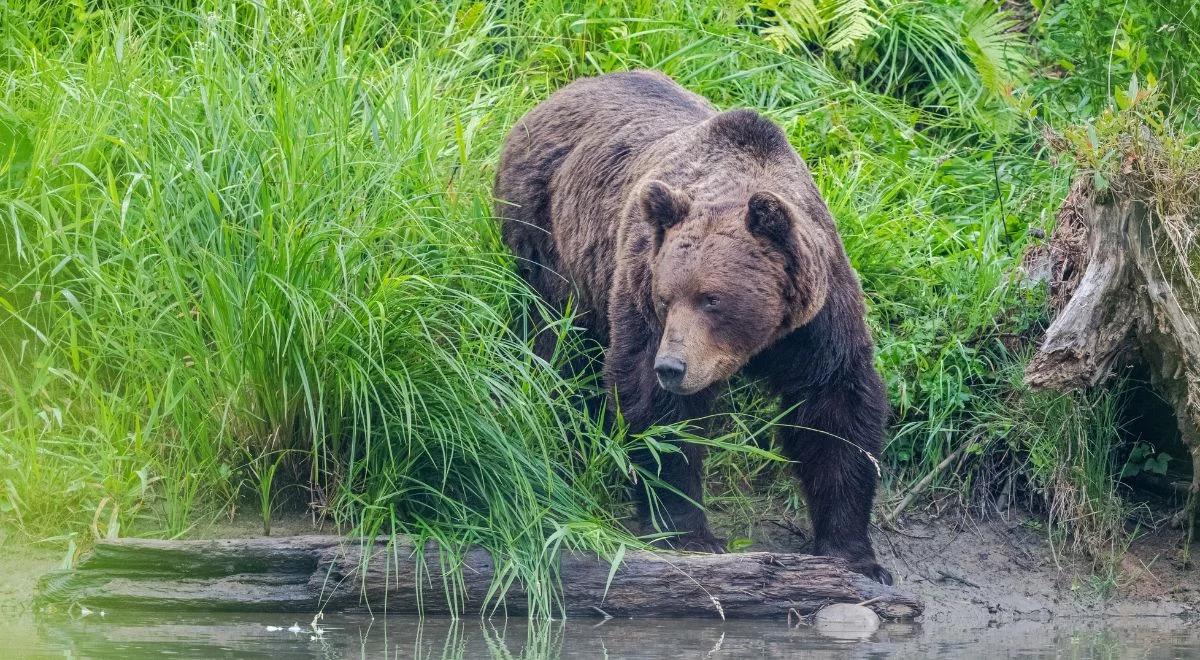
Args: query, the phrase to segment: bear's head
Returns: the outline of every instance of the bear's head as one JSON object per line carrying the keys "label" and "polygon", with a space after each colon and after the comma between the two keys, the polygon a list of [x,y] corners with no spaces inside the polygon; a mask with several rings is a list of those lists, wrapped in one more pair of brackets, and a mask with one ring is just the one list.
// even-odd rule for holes
{"label": "bear's head", "polygon": [[652,283],[650,304],[663,332],[653,366],[661,387],[680,396],[693,394],[735,375],[750,359],[788,333],[812,319],[825,303],[828,286],[828,261],[825,232],[779,192],[768,190],[750,190],[734,199],[699,202],[683,190],[654,179],[641,187],[641,211],[653,234],[650,269]]}

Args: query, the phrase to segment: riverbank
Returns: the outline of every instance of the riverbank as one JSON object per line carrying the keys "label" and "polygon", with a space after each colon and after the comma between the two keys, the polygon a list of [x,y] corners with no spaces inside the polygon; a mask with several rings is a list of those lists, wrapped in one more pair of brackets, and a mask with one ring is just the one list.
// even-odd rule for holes
{"label": "riverbank", "polygon": [[[892,532],[881,538],[881,558],[895,573],[901,586],[926,599],[926,615],[915,622],[887,623],[868,636],[830,636],[809,625],[780,620],[576,619],[532,622],[522,619],[389,616],[329,615],[315,622],[311,615],[153,612],[75,612],[36,617],[27,609],[2,618],[0,636],[14,657],[120,657],[130,660],[171,654],[176,657],[410,657],[452,659],[467,658],[737,658],[846,657],[1184,657],[1200,644],[1200,629],[1194,625],[1195,590],[1171,597],[1120,590],[1107,599],[1097,600],[1079,583],[1083,576],[1036,563],[1044,559],[1021,530],[974,523],[955,529],[944,521],[932,521],[925,527],[910,526],[900,542]],[[40,551],[14,552],[8,547],[0,561],[0,592],[9,608],[22,599],[41,572],[55,568],[60,562]],[[316,531],[301,525],[282,527],[293,533]],[[226,535],[251,530],[235,525],[223,529]]]}
{"label": "riverbank", "polygon": [[[924,514],[905,515],[902,524],[873,530],[874,544],[881,564],[893,574],[897,586],[925,601],[923,621],[977,627],[1025,621],[1045,622],[1057,619],[1081,619],[1105,616],[1189,620],[1200,618],[1200,574],[1181,560],[1183,532],[1179,529],[1162,528],[1140,534],[1117,559],[1096,560],[1055,550],[1044,529],[1044,521],[1014,508],[1006,517],[981,520],[958,511],[936,516]],[[806,546],[802,526],[768,517],[753,526],[753,549],[781,552],[803,552]],[[731,521],[717,514],[715,524],[729,532]]]}
{"label": "riverbank", "polygon": [[[893,573],[898,587],[923,599],[926,607],[921,623],[975,628],[1022,622],[1040,623],[1101,617],[1153,618],[1163,625],[1200,619],[1200,575],[1181,560],[1181,530],[1166,528],[1146,533],[1133,540],[1118,561],[1096,565],[1084,557],[1055,552],[1036,518],[1014,509],[1006,519],[979,520],[959,513],[938,516],[910,515],[892,529],[874,529],[875,546],[881,563]],[[17,545],[9,542],[0,557],[0,601],[9,623],[30,617],[31,598],[39,576],[62,565],[64,551],[48,546]],[[804,552],[806,544],[800,525],[766,517],[752,526],[753,551]],[[247,538],[261,535],[261,526],[251,517],[219,522],[194,529],[189,538]],[[272,523],[272,537],[335,533],[330,523],[296,515],[280,517]],[[733,524],[731,517],[714,514],[714,526],[729,532]]]}

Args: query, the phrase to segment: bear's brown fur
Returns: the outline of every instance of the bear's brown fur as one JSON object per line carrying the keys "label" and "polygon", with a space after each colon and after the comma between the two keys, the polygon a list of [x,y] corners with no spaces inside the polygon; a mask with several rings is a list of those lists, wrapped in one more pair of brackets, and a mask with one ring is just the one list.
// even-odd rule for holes
{"label": "bear's brown fur", "polygon": [[[720,111],[660,73],[636,71],[580,80],[568,85],[524,116],[508,134],[494,188],[505,241],[517,256],[519,272],[550,305],[562,310],[573,296],[580,326],[605,349],[605,384],[631,431],[705,415],[727,380],[740,373],[761,383],[790,411],[777,432],[780,448],[795,462],[814,524],[816,553],[844,557],[857,570],[887,583],[891,575],[877,564],[867,533],[888,406],[882,381],[873,366],[873,346],[864,318],[862,294],[830,215],[806,167],[777,126],[751,110]],[[661,477],[684,496],[661,489],[655,527],[680,533],[675,542],[683,547],[721,551],[701,509],[703,448],[685,443],[680,453],[662,455]],[[535,340],[536,349],[547,358],[554,345],[548,331]],[[642,495],[638,511],[648,520],[653,509]]]}

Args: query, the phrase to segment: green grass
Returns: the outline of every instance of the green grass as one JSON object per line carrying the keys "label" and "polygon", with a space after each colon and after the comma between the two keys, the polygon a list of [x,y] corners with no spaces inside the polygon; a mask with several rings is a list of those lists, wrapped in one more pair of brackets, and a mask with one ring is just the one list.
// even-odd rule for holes
{"label": "green grass", "polygon": [[[1033,17],[1034,41],[1009,32],[1010,18],[970,2],[897,3],[878,15],[877,30],[834,52],[820,49],[824,31],[791,41],[770,39],[770,4],[727,0],[575,2],[170,2],[51,3],[19,0],[0,6],[0,335],[0,522],[33,539],[125,534],[182,535],[199,523],[247,509],[269,530],[272,510],[313,506],[347,530],[404,532],[442,541],[449,551],[480,543],[501,556],[501,580],[528,578],[539,612],[553,610],[552,557],[561,546],[612,554],[632,540],[615,525],[624,486],[632,480],[627,451],[662,439],[606,434],[578,411],[577,399],[595,384],[566,380],[509,330],[514,308],[535,302],[514,276],[491,214],[490,184],[502,135],[523,112],[575,77],[635,67],[659,68],[722,107],[753,106],[779,121],[814,171],[862,278],[896,415],[887,451],[890,487],[898,491],[966,443],[976,455],[1003,449],[1022,458],[1065,445],[1072,433],[1012,418],[1012,374],[1023,358],[1005,339],[1027,340],[1041,318],[1041,293],[1015,276],[1032,227],[1047,228],[1071,174],[1040,147],[1041,127],[1080,121],[1104,105],[1091,52],[1078,78],[1038,76],[1060,53],[1070,18],[1088,15],[1087,31],[1116,20],[1085,2],[1058,3]],[[772,459],[749,440],[772,415],[747,394],[718,446],[714,475],[761,474]],[[1046,413],[1077,420],[1088,403],[1064,397]],[[963,485],[976,479],[977,460],[937,481]],[[1116,59],[1123,80],[1149,66],[1134,54]]]}

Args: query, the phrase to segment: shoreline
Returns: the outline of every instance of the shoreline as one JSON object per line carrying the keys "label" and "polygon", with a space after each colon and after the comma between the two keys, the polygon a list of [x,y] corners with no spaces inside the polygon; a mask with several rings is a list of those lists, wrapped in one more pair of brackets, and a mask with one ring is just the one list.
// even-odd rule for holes
{"label": "shoreline", "polygon": [[[1098,574],[1086,558],[1055,553],[1032,516],[1018,512],[1006,519],[979,520],[962,515],[950,516],[907,515],[894,531],[875,527],[872,534],[879,560],[896,578],[895,586],[925,601],[925,612],[918,623],[981,627],[1024,622],[1039,623],[1097,617],[1172,619],[1188,622],[1200,619],[1200,575],[1179,560],[1175,544],[1182,536],[1181,530],[1159,529],[1135,539],[1110,574]],[[62,551],[8,541],[0,546],[0,600],[10,619],[33,616],[31,601],[38,577],[62,565]],[[754,527],[753,551],[804,552],[804,540],[780,525],[760,520]],[[198,527],[188,539],[262,537],[258,520],[248,516],[238,520]],[[272,538],[334,532],[330,523],[314,525],[310,518],[289,514],[272,521]],[[714,528],[727,530],[734,521],[717,511],[713,516]]]}

